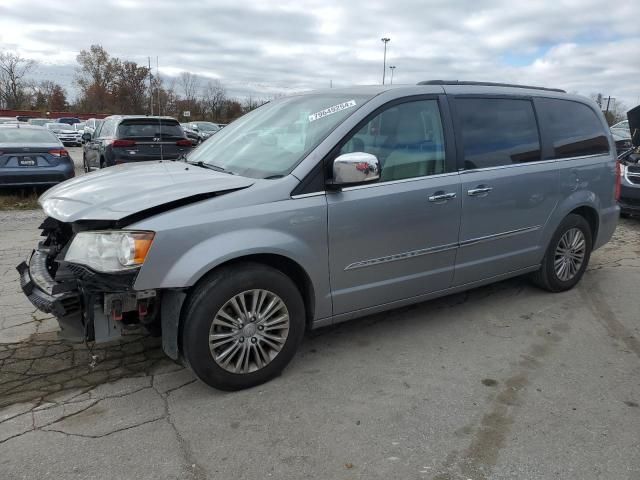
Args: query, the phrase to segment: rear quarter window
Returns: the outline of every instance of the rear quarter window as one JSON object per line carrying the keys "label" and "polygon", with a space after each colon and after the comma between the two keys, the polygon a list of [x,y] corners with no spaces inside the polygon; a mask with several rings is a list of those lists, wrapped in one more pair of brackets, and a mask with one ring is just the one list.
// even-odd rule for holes
{"label": "rear quarter window", "polygon": [[463,166],[466,170],[515,164],[541,160],[541,152],[538,129],[532,103],[527,99],[505,98],[457,98],[454,103],[463,145]]}
{"label": "rear quarter window", "polygon": [[575,101],[549,98],[535,98],[536,110],[543,135],[551,145],[551,151],[545,155],[545,159],[556,158],[567,158],[586,155],[605,154],[609,152],[608,136],[599,117],[589,106]]}

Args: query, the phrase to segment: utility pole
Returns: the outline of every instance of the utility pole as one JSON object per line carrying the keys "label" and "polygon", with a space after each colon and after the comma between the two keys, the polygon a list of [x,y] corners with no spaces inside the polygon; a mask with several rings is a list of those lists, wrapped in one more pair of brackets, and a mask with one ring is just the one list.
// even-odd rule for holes
{"label": "utility pole", "polygon": [[396,67],[397,66],[389,66],[389,68],[391,71],[391,75],[390,84],[393,85],[393,79],[394,71]]}
{"label": "utility pole", "polygon": [[390,40],[390,38],[386,37],[384,37],[380,39],[384,44],[383,68],[382,86],[383,85],[385,84],[386,66],[386,56],[387,44]]}
{"label": "utility pole", "polygon": [[152,82],[153,76],[151,72],[151,62],[150,57],[148,57],[148,61],[149,81],[149,95],[150,111],[150,115],[153,116],[153,89]]}
{"label": "utility pole", "polygon": [[607,99],[607,104],[605,112],[605,117],[608,114],[611,100],[611,96],[609,95]]}

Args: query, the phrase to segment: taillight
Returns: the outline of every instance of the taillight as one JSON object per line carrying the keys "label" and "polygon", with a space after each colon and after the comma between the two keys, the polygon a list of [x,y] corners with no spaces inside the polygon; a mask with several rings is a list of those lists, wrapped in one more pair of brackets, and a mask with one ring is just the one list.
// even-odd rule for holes
{"label": "taillight", "polygon": [[178,140],[176,143],[177,146],[186,147],[190,147],[192,144],[190,140],[186,139],[181,139],[183,140]]}
{"label": "taillight", "polygon": [[111,147],[132,147],[136,145],[136,142],[132,140],[113,140],[111,145],[113,146]]}
{"label": "taillight", "polygon": [[69,152],[64,149],[53,149],[48,151],[48,153],[56,157],[62,157],[69,156]]}
{"label": "taillight", "polygon": [[620,198],[621,192],[621,177],[623,176],[624,172],[624,167],[622,166],[620,161],[616,161],[616,174],[614,194],[615,199],[617,202]]}

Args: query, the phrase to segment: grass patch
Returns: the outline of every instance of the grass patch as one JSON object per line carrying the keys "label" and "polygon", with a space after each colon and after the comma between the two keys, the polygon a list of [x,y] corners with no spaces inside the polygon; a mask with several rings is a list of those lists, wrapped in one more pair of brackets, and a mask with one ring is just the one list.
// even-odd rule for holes
{"label": "grass patch", "polygon": [[8,191],[2,190],[0,193],[0,210],[30,210],[39,209],[40,207],[37,201],[40,194],[39,192],[32,190],[24,190]]}

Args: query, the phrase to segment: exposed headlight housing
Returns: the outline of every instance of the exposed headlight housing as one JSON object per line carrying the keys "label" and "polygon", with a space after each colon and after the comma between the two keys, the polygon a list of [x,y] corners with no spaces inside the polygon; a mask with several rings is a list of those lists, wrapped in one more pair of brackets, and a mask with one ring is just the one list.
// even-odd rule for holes
{"label": "exposed headlight housing", "polygon": [[74,238],[65,256],[65,261],[83,265],[100,272],[113,273],[131,270],[140,267],[144,262],[152,243],[154,236],[154,232],[126,231],[96,231],[94,232],[80,232]]}

